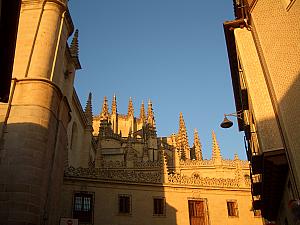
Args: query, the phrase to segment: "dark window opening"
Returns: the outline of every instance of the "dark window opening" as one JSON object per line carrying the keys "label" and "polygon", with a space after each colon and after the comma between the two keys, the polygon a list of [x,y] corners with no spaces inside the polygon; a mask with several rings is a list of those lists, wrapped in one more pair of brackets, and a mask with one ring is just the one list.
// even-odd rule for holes
{"label": "dark window opening", "polygon": [[165,199],[163,198],[154,198],[153,201],[153,214],[156,215],[165,215]]}
{"label": "dark window opening", "polygon": [[227,201],[227,204],[228,216],[237,217],[238,217],[238,209],[237,202],[235,201]]}
{"label": "dark window opening", "polygon": [[131,212],[130,196],[126,195],[119,195],[119,213],[124,214],[130,214]]}
{"label": "dark window opening", "polygon": [[92,223],[93,217],[93,196],[92,194],[82,193],[76,193],[74,196],[73,219],[74,218],[79,220],[79,222],[86,223]]}

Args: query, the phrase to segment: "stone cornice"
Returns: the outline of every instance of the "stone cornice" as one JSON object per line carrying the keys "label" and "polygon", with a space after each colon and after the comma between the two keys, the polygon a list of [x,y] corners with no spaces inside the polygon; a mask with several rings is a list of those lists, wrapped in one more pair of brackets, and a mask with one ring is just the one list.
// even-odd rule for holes
{"label": "stone cornice", "polygon": [[166,185],[182,185],[202,187],[217,188],[230,188],[228,189],[250,188],[250,181],[239,173],[235,173],[235,178],[215,178],[196,176],[188,176],[177,174],[169,174],[167,180],[163,182],[163,174],[161,170],[147,170],[125,169],[115,169],[85,168],[80,168],[69,167],[65,169],[65,177],[68,178],[88,179],[92,179],[100,181],[134,183],[146,184],[148,183]]}

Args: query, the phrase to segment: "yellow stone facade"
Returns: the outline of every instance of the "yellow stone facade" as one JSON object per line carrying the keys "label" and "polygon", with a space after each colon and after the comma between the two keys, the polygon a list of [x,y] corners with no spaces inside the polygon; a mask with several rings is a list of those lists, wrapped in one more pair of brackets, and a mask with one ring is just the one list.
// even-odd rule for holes
{"label": "yellow stone facade", "polygon": [[[23,0],[20,17],[10,98],[7,104],[0,103],[0,224],[10,225],[71,224],[82,224],[109,225],[176,224],[181,225],[208,224],[212,225],[227,224],[262,224],[262,218],[254,215],[251,200],[248,162],[241,160],[236,156],[231,160],[223,159],[217,142],[216,135],[212,132],[212,159],[203,159],[201,143],[196,130],[194,137],[194,144],[190,148],[182,113],[179,118],[179,131],[167,137],[157,137],[152,101],[148,102],[147,113],[142,103],[139,117],[135,117],[131,99],[129,100],[128,113],[124,115],[118,113],[116,97],[114,96],[110,112],[107,100],[104,100],[101,115],[93,115],[91,94],[83,110],[73,85],[76,70],[81,68],[78,56],[78,31],[74,31],[66,0]],[[69,47],[67,40],[73,32],[73,40]]]}
{"label": "yellow stone facade", "polygon": [[299,214],[300,206],[299,194],[300,182],[299,133],[299,106],[300,42],[300,23],[299,19],[300,9],[300,2],[296,0],[287,1],[283,0],[270,1],[252,0],[245,1],[234,1],[235,20],[225,22],[224,27],[236,105],[237,111],[243,117],[239,124],[239,129],[245,131],[248,144],[248,157],[253,175],[252,186],[255,208],[262,209],[263,216],[268,220],[278,224],[298,224],[300,220]]}

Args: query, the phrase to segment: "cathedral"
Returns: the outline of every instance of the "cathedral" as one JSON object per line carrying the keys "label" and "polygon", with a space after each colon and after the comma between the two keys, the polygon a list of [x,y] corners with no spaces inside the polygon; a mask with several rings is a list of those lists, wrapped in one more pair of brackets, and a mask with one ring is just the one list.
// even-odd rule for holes
{"label": "cathedral", "polygon": [[[249,166],[248,161],[240,160],[236,154],[232,159],[223,159],[214,131],[212,134],[211,159],[204,159],[202,155],[203,151],[198,133],[195,128],[193,146],[189,145],[186,127],[182,113],[180,113],[178,130],[166,137],[158,137],[152,101],[148,101],[146,108],[142,101],[138,117],[134,109],[132,99],[129,99],[127,114],[118,113],[117,99],[114,95],[110,105],[104,96],[101,113],[94,116],[92,108],[92,94],[89,94],[86,105],[82,107],[73,84],[76,72],[81,66],[79,59],[79,31],[75,30],[68,8],[68,0],[33,0],[29,1],[23,0],[21,8],[9,103],[0,103],[0,225],[76,225],[80,224],[91,225],[218,225],[263,225],[259,210],[253,210],[252,204]],[[72,35],[71,45],[66,42]]]}

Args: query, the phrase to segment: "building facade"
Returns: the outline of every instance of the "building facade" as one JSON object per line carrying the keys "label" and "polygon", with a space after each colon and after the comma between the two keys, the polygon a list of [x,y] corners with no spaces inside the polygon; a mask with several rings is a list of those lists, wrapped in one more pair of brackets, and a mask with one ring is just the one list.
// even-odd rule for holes
{"label": "building facade", "polygon": [[[169,224],[192,225],[201,224],[205,225],[230,224],[263,224],[259,210],[253,210],[250,189],[249,161],[240,160],[236,154],[232,160],[222,158],[220,149],[214,132],[212,132],[212,159],[203,159],[201,145],[197,130],[194,131],[194,139],[192,147],[189,146],[186,128],[182,113],[179,117],[179,127],[178,132],[167,137],[157,137],[155,119],[151,101],[148,102],[147,114],[143,102],[141,106],[139,116],[135,118],[132,100],[129,101],[127,114],[118,114],[116,96],[112,98],[111,111],[106,96],[104,99],[101,114],[92,117],[91,96],[90,94],[84,112],[89,119],[88,124],[94,127],[93,132],[94,147],[92,151],[86,151],[87,145],[78,143],[82,140],[76,137],[82,128],[74,122],[70,127],[77,127],[77,132],[72,128],[71,143],[70,145],[68,166],[65,170],[62,196],[61,217],[65,219],[77,218],[81,223],[92,224],[129,224],[133,225],[144,224]],[[85,157],[78,152],[84,152],[90,157]],[[76,150],[76,146],[82,146]],[[72,140],[76,141],[75,145]]]}
{"label": "building facade", "polygon": [[254,208],[261,209],[263,217],[278,224],[295,224],[300,221],[299,214],[300,208],[299,196],[300,180],[299,147],[300,143],[298,137],[300,132],[299,105],[300,44],[300,23],[299,19],[300,9],[300,2],[296,0],[279,0],[273,1],[250,0],[246,1],[234,1],[235,20],[225,22],[224,27],[237,113],[242,117],[238,121],[240,130],[245,132],[245,138],[247,145],[247,154],[251,165],[252,183],[252,193],[254,197]]}
{"label": "building facade", "polygon": [[[104,100],[101,114],[94,117],[92,111],[91,94],[84,110],[81,105],[73,85],[76,70],[81,68],[78,56],[78,30],[74,31],[74,27],[69,13],[67,0],[22,0],[21,6],[11,87],[8,103],[0,103],[0,225],[41,225],[72,224],[104,224],[108,225],[127,224],[176,224],[180,225],[191,224],[263,224],[261,219],[252,208],[251,201],[248,161],[239,160],[237,156],[232,160],[223,160],[214,132],[213,139],[212,158],[208,160],[202,159],[202,150],[198,135],[195,130],[194,145],[190,148],[182,113],[180,117],[179,132],[168,137],[157,137],[155,121],[151,100],[148,104],[147,114],[142,103],[139,117],[134,117],[133,101],[129,100],[128,113],[124,115],[118,114],[116,96],[109,112],[107,100]],[[68,45],[67,40],[73,33],[72,42]]]}

